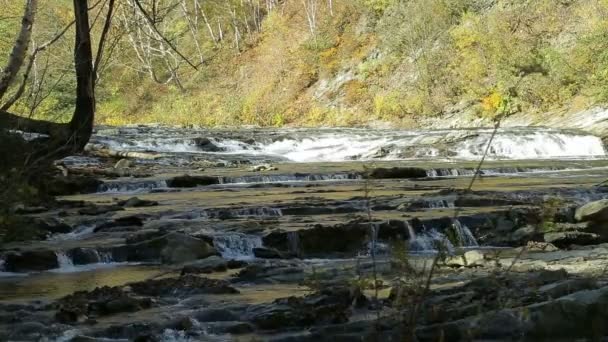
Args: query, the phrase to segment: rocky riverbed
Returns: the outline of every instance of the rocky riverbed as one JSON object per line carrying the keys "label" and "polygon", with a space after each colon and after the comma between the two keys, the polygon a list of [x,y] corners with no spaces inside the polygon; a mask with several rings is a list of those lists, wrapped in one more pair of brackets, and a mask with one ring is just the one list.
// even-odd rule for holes
{"label": "rocky riverbed", "polygon": [[346,130],[210,130],[149,127],[99,128],[85,155],[70,157],[58,163],[58,178],[50,187],[58,200],[42,207],[15,206],[31,239],[3,244],[0,253],[0,340],[112,341],[117,340],[158,341],[326,341],[369,341],[505,339],[594,339],[608,335],[604,323],[608,316],[608,188],[601,185],[608,177],[608,162],[602,140],[582,132],[527,128],[499,130],[475,182],[471,185],[472,176],[492,134],[490,129],[418,132]]}

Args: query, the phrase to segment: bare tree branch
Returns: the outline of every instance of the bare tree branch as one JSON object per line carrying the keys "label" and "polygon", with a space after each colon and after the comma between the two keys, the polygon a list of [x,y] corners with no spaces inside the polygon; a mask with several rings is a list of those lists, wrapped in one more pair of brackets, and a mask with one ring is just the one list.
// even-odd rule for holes
{"label": "bare tree branch", "polygon": [[114,7],[115,3],[115,0],[109,0],[107,14],[106,18],[100,39],[98,45],[97,53],[94,64],[93,72],[96,76],[98,71],[100,63],[103,57],[104,46],[106,39],[111,27]]}
{"label": "bare tree branch", "polygon": [[152,29],[167,45],[187,63],[194,69],[198,71],[198,66],[195,65],[174,46],[158,29],[155,24],[156,24],[154,20],[150,16],[141,4],[139,0],[134,0],[136,5],[141,12]]}
{"label": "bare tree branch", "polygon": [[22,96],[25,90],[27,82],[33,66],[39,53],[44,51],[50,46],[59,40],[73,25],[75,21],[72,21],[61,31],[57,34],[50,40],[35,48],[29,57],[28,63],[24,72],[20,86],[10,99],[0,107],[0,110],[4,111],[8,111]]}

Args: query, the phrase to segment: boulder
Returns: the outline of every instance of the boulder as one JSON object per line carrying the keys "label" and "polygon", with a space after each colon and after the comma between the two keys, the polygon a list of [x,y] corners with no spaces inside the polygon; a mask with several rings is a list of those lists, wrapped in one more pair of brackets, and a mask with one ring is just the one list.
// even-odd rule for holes
{"label": "boulder", "polygon": [[199,186],[205,186],[219,184],[220,182],[219,177],[205,176],[198,176],[182,175],[184,176],[179,176],[172,178],[167,181],[167,185],[170,187],[179,188],[191,188]]}
{"label": "boulder", "polygon": [[67,253],[72,260],[75,265],[84,265],[89,264],[101,262],[99,253],[95,249],[89,248],[74,248]]}
{"label": "boulder", "polygon": [[528,306],[525,314],[526,337],[532,340],[541,339],[557,338],[563,340],[569,340],[579,338],[587,338],[591,340],[601,340],[608,332],[608,327],[605,323],[608,319],[608,286],[600,289],[580,291],[558,299]]}
{"label": "boulder", "polygon": [[124,159],[120,159],[114,166],[114,169],[127,169],[133,166],[133,162],[131,160],[122,158]]}
{"label": "boulder", "polygon": [[43,185],[45,185],[44,192],[54,196],[63,196],[79,194],[94,193],[96,192],[98,188],[103,182],[93,177],[81,176],[71,176],[67,177],[55,177]]}
{"label": "boulder", "polygon": [[587,221],[600,222],[608,221],[608,199],[601,200],[588,203],[576,209],[575,216],[575,220],[583,222]]}
{"label": "boulder", "polygon": [[527,225],[514,231],[511,235],[511,240],[518,243],[524,243],[528,241],[534,240],[538,240],[540,236],[543,235],[538,232],[537,228],[532,225]]}
{"label": "boulder", "polygon": [[163,236],[134,244],[128,245],[128,261],[160,261],[164,263],[181,263],[204,258],[218,254],[214,247],[207,242],[181,233],[170,233]]}
{"label": "boulder", "polygon": [[105,287],[99,287],[91,291],[79,291],[60,299],[56,304],[58,310],[55,316],[58,321],[64,323],[71,323],[84,321],[86,319],[99,316],[105,316],[123,312],[135,312],[152,306],[152,301],[148,298],[138,298],[118,287]]}
{"label": "boulder", "polygon": [[207,152],[220,152],[225,150],[225,149],[218,146],[208,138],[203,137],[199,137],[194,139],[193,140],[195,145],[200,149]]}
{"label": "boulder", "polygon": [[573,245],[584,245],[595,244],[600,242],[600,237],[598,234],[583,232],[571,231],[569,232],[562,232],[548,233],[544,234],[545,241],[550,243],[560,248],[567,247]]}
{"label": "boulder", "polygon": [[9,253],[4,256],[4,267],[7,272],[18,272],[41,271],[58,268],[59,265],[56,253],[49,250],[42,250],[40,251],[27,251],[15,253]]}
{"label": "boulder", "polygon": [[331,324],[344,323],[348,321],[351,311],[351,307],[355,300],[362,295],[358,290],[345,287],[338,287],[336,288],[327,288],[305,297],[291,297],[279,299],[270,304],[263,304],[251,307],[245,314],[245,319],[249,321],[261,329],[268,330],[273,330],[282,329],[290,327],[308,327],[319,324]]}

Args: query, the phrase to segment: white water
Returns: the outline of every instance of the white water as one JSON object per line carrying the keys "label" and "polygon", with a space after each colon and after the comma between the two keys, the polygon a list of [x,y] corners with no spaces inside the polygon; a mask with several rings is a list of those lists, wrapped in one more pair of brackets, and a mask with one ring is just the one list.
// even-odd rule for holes
{"label": "white water", "polygon": [[68,233],[56,234],[50,237],[49,240],[72,240],[79,239],[84,236],[86,236],[93,233],[96,226],[97,225],[91,224],[87,225],[81,225],[77,227],[74,231]]}
{"label": "white water", "polygon": [[218,235],[213,237],[213,243],[217,250],[219,251],[223,258],[228,259],[245,260],[255,258],[254,253],[252,249],[262,247],[262,241],[261,237],[239,233],[231,233]]}
{"label": "white water", "polygon": [[[331,162],[351,160],[388,160],[436,158],[466,160],[477,160],[483,155],[493,130],[488,129],[434,130],[423,131],[346,129],[328,129],[260,130],[250,133],[243,131],[233,131],[231,137],[214,137],[215,131],[208,131],[157,129],[144,132],[133,131],[128,135],[95,137],[96,144],[110,147],[117,150],[183,153],[203,153],[221,155],[267,156],[297,162]],[[508,159],[512,160],[533,159],[582,159],[607,157],[601,138],[580,132],[551,129],[539,127],[528,128],[507,128],[498,130],[489,151],[488,159]],[[220,152],[206,152],[196,146],[195,139],[204,134],[208,135],[209,140],[223,151]]]}
{"label": "white water", "polygon": [[[443,244],[446,249],[449,252],[453,251],[455,247],[452,242],[448,239],[446,235],[434,228],[427,229],[425,226],[423,233],[417,234],[408,222],[408,231],[410,238],[409,242],[411,251],[416,252],[436,252],[438,244]],[[455,237],[460,247],[478,247],[479,245],[469,228],[458,220],[453,220],[452,227],[456,236]]]}

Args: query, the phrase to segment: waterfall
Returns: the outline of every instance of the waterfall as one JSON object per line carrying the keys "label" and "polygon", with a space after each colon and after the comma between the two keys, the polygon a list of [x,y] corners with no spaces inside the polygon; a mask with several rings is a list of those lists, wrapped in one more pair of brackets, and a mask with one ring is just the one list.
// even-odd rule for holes
{"label": "waterfall", "polygon": [[104,251],[102,252],[96,251],[99,257],[99,262],[102,263],[113,263],[114,261],[113,256],[111,251]]}
{"label": "waterfall", "polygon": [[407,225],[410,238],[410,249],[415,252],[428,252],[437,251],[437,243],[443,243],[449,252],[455,249],[454,242],[460,247],[478,247],[479,245],[469,228],[458,220],[454,219],[451,226],[449,228],[454,235],[453,239],[457,241],[452,241],[443,233],[434,228],[428,229],[423,226],[423,232],[420,234],[416,234],[412,226],[408,223]]}
{"label": "waterfall", "polygon": [[441,244],[443,244],[446,250],[450,252],[454,250],[454,246],[447,237],[447,236],[433,228],[434,229],[428,229],[424,228],[424,231],[420,234],[413,234],[414,238],[409,241],[410,250],[414,252],[437,252],[437,247]]}
{"label": "waterfall", "polygon": [[255,257],[253,251],[254,248],[262,247],[262,241],[261,237],[239,233],[231,233],[227,234],[215,235],[213,238],[213,243],[215,247],[225,259],[251,259]]}
{"label": "waterfall", "polygon": [[301,254],[300,249],[300,242],[299,233],[296,231],[292,231],[287,233],[288,245],[288,249],[291,254],[298,256]]}
{"label": "waterfall", "polygon": [[108,181],[103,183],[98,186],[97,191],[99,193],[134,193],[143,191],[147,191],[155,189],[164,189],[168,187],[166,180],[139,180],[137,181],[131,181],[127,182],[115,181],[117,182]]}
{"label": "waterfall", "polygon": [[479,246],[479,245],[474,236],[470,230],[467,226],[462,224],[458,219],[454,219],[452,225],[452,227],[455,233],[455,237],[459,244],[463,247],[475,247]]}
{"label": "waterfall", "polygon": [[63,270],[67,270],[72,269],[74,268],[74,264],[72,259],[64,252],[58,251],[59,252],[55,252],[55,253],[57,257],[58,265],[58,269]]}
{"label": "waterfall", "polygon": [[298,173],[294,174],[286,174],[264,175],[252,175],[236,177],[224,177],[220,178],[220,184],[239,184],[262,183],[275,183],[298,182],[327,181],[357,180],[362,178],[361,174],[355,173],[318,174],[301,174]]}
{"label": "waterfall", "polygon": [[406,220],[405,223],[406,226],[408,231],[408,237],[409,241],[413,241],[416,240],[416,233],[413,227],[410,223],[410,222]]}

